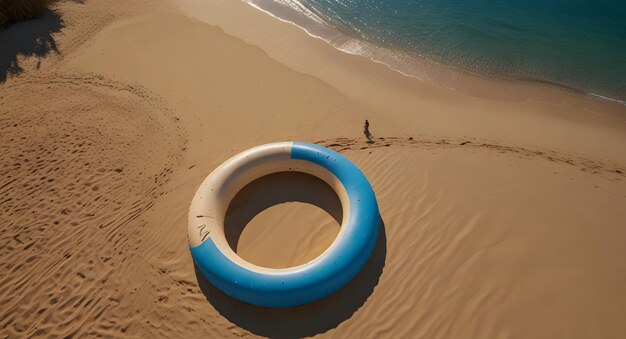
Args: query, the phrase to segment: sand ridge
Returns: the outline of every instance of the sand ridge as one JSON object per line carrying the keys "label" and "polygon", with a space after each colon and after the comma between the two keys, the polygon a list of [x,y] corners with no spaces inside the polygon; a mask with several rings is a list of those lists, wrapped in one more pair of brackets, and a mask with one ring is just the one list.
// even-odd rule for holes
{"label": "sand ridge", "polygon": [[420,136],[416,137],[379,137],[373,142],[344,138],[339,138],[314,141],[316,143],[340,152],[351,150],[362,150],[393,146],[398,147],[437,148],[455,148],[478,149],[482,151],[491,151],[499,153],[506,153],[515,154],[521,157],[529,159],[537,157],[553,162],[567,164],[578,168],[582,171],[601,175],[609,181],[622,181],[625,177],[626,170],[619,162],[602,160],[593,160],[579,154],[570,154],[566,152],[546,149],[531,149],[521,146],[508,146],[492,140],[484,140],[473,138],[455,138],[451,137],[441,138]]}

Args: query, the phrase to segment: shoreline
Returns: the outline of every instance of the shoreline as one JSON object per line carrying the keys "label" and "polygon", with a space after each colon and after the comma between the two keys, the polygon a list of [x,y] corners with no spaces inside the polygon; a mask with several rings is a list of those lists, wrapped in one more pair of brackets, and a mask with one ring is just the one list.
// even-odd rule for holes
{"label": "shoreline", "polygon": [[[298,72],[316,77],[368,110],[361,117],[373,119],[380,135],[399,136],[417,133],[434,136],[464,136],[481,139],[500,140],[508,144],[550,148],[570,152],[582,152],[588,155],[626,162],[623,152],[617,152],[614,145],[626,143],[623,132],[626,128],[626,107],[609,101],[591,98],[523,81],[500,81],[464,76],[450,70],[445,71],[452,78],[462,80],[463,90],[443,88],[400,73],[383,64],[375,62],[365,57],[340,51],[322,39],[313,37],[297,25],[277,19],[243,2],[233,2],[218,0],[206,3],[185,0],[172,3],[194,20],[218,27],[226,33],[263,50],[269,57]],[[581,140],[582,135],[593,142]],[[535,131],[532,137],[525,131]],[[384,122],[379,120],[377,116],[384,117]]]}
{"label": "shoreline", "polygon": [[[566,95],[582,96],[587,99],[607,101],[626,107],[626,101],[570,87],[554,82],[530,78],[499,77],[476,73],[463,68],[429,59],[425,57],[411,54],[400,50],[377,45],[372,42],[352,36],[344,32],[340,28],[332,26],[307,9],[298,11],[294,8],[275,1],[259,0],[242,0],[248,5],[280,21],[291,24],[301,29],[313,38],[321,39],[338,50],[348,54],[359,55],[376,63],[380,63],[405,76],[412,77],[439,87],[470,93],[472,84],[476,81],[484,81],[484,86],[498,87],[503,85],[515,87],[528,85],[535,86],[547,91],[556,91]],[[528,99],[532,100],[533,96],[529,95]]]}

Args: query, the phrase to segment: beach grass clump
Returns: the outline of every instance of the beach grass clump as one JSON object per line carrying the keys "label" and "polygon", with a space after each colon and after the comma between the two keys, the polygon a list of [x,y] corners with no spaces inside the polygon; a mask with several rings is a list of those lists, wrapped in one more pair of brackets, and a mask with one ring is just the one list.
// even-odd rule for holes
{"label": "beach grass clump", "polygon": [[26,20],[34,19],[41,16],[49,2],[49,0],[0,0],[0,29],[6,28],[15,23]]}

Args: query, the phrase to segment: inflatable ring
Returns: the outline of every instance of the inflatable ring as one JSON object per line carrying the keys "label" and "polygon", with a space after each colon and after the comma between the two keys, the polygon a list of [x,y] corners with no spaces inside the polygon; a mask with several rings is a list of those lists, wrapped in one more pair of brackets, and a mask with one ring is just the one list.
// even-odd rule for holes
{"label": "inflatable ring", "polygon": [[[215,169],[203,182],[197,191],[190,206],[188,225],[188,236],[191,253],[198,268],[210,283],[228,295],[243,302],[266,307],[289,307],[309,303],[325,297],[336,291],[350,281],[361,269],[368,259],[377,241],[380,224],[378,205],[373,191],[368,181],[359,169],[342,155],[321,146],[297,142],[282,142],[258,146],[234,156]],[[342,204],[343,216],[341,228],[334,242],[321,255],[304,265],[283,269],[273,269],[257,266],[240,258],[229,245],[225,236],[223,222],[230,202],[243,187],[259,178],[272,173],[294,171],[310,174],[323,180],[336,192]]]}

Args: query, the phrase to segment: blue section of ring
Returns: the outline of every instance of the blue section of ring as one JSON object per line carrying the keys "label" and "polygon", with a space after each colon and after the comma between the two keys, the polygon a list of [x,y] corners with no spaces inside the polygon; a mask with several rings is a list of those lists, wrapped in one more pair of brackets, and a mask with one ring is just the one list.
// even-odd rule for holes
{"label": "blue section of ring", "polygon": [[197,265],[208,281],[228,295],[242,301],[264,307],[289,307],[309,303],[325,297],[339,289],[351,280],[361,269],[368,259],[377,241],[380,220],[378,207],[374,193],[368,181],[359,169],[350,161],[338,153],[317,145],[293,142],[291,158],[308,161],[322,166],[334,174],[341,182],[347,191],[350,203],[349,216],[346,224],[342,225],[344,233],[331,250],[312,262],[298,269],[276,274],[264,274],[251,271],[236,264],[219,251],[211,238],[190,250]]}

